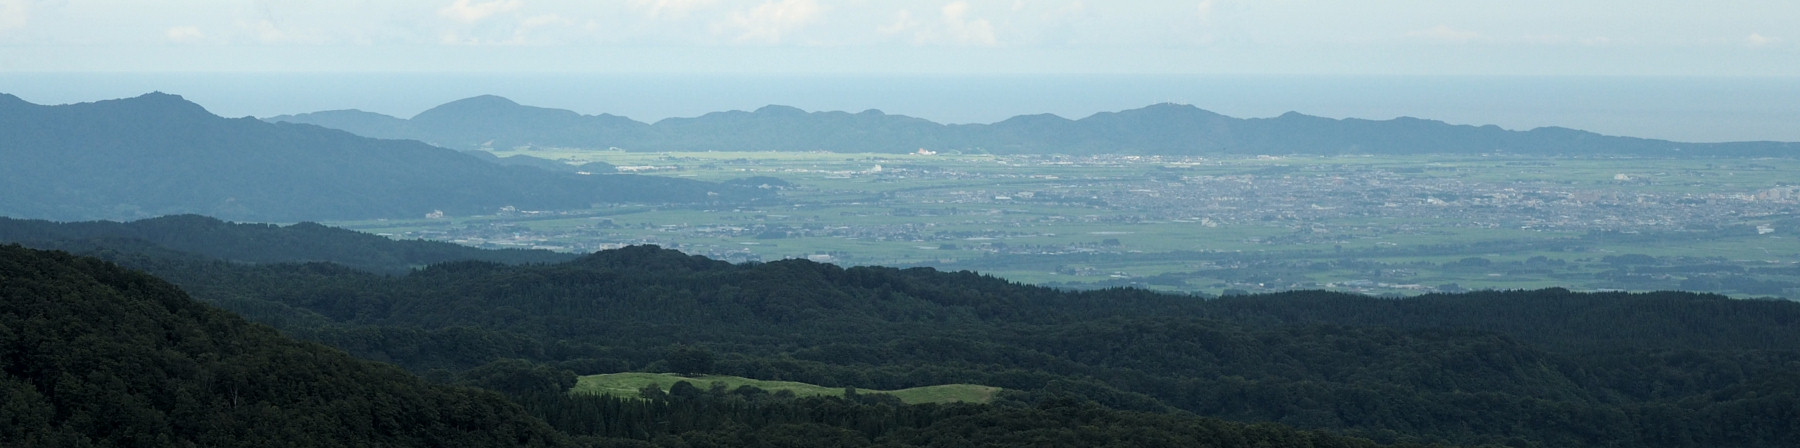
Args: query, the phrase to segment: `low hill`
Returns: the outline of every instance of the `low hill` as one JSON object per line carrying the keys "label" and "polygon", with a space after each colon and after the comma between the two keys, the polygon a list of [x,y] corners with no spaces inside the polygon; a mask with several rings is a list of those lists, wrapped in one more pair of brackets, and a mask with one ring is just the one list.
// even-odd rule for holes
{"label": "low hill", "polygon": [[170,284],[96,260],[11,246],[0,246],[0,363],[0,446],[138,446],[564,446],[566,438],[493,393],[428,384],[395,367],[358,360],[323,346],[290,340],[267,328],[194,301]]}
{"label": "low hill", "polygon": [[744,201],[767,196],[766,192],[681,179],[619,175],[584,175],[494,164],[455,151],[410,141],[372,139],[316,126],[221,118],[178,96],[154,93],[134,98],[57,106],[35,105],[0,93],[0,184],[0,215],[54,220],[133,219],[191,212],[233,220],[286,222],[422,216],[437,211],[453,215],[491,213],[505,206],[534,210],[587,208],[597,203],[702,203]]}
{"label": "low hill", "polygon": [[[847,389],[842,387],[833,388],[798,382],[758,380],[728,375],[701,375],[690,377],[675,374],[630,372],[581,376],[570,394],[595,394],[634,398],[647,386],[654,385],[666,392],[677,382],[687,382],[697,387],[710,388],[714,384],[721,384],[728,390],[749,386],[771,393],[786,391],[797,396],[821,396],[844,397]],[[907,404],[990,403],[1000,388],[969,384],[950,384],[917,387],[895,390],[854,389],[858,393],[891,395]]]}
{"label": "low hill", "polygon": [[[411,269],[442,262],[474,260],[508,263],[553,263],[574,259],[576,255],[540,250],[484,250],[449,243],[419,240],[398,241],[379,236],[306,222],[285,226],[268,224],[234,223],[197,215],[175,215],[121,223],[106,221],[61,223],[0,217],[0,243],[15,243],[39,249],[61,249],[79,253],[104,247],[114,252],[166,250],[226,261],[249,263],[289,263],[328,262],[373,272],[403,273]],[[154,247],[124,247],[119,240],[135,240]]]}
{"label": "low hill", "polygon": [[1568,156],[1617,155],[1651,157],[1800,157],[1800,143],[1767,142],[1689,143],[1602,135],[1578,130],[1550,127],[1517,132],[1493,126],[1467,126],[1409,117],[1381,120],[1324,118],[1291,112],[1277,117],[1245,119],[1224,116],[1189,105],[1159,104],[1131,110],[1100,113],[1074,120],[1047,114],[1018,116],[997,123],[949,125],[874,110],[852,113],[836,111],[808,112],[792,107],[771,105],[751,111],[716,112],[688,118],[667,118],[651,125],[612,115],[583,116],[571,111],[526,106],[492,95],[454,101],[406,119],[358,111],[333,111],[271,117],[268,121],[316,124],[374,137],[415,139],[461,149],[537,146],[605,149],[611,147],[640,151],[819,151],[908,153],[919,149],[1014,154],[1284,155],[1289,154],[1506,154]]}

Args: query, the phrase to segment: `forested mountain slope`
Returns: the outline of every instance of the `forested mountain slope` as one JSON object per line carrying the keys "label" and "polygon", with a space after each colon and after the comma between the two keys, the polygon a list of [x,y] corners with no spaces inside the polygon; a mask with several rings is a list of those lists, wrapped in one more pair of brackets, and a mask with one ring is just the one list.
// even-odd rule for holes
{"label": "forested mountain slope", "polygon": [[58,446],[135,447],[184,446],[508,446],[564,446],[566,438],[494,393],[430,384],[394,367],[361,360],[322,346],[290,340],[265,327],[191,300],[171,284],[94,259],[0,245],[0,447]]}
{"label": "forested mountain slope", "polygon": [[[1130,289],[1072,292],[1021,285],[968,272],[838,266],[795,260],[735,265],[645,245],[602,252],[561,263],[516,265],[471,261],[441,263],[400,277],[327,264],[247,264],[187,256],[164,256],[140,243],[91,251],[169,279],[198,297],[299,336],[446,381],[512,359],[579,374],[667,370],[671,353],[699,348],[717,359],[708,373],[879,389],[954,383],[984,384],[1013,390],[1013,401],[1042,404],[1068,397],[1123,410],[1198,415],[1328,430],[1390,442],[1417,441],[1534,446],[1787,446],[1800,441],[1800,304],[1683,293],[1585,294],[1556,289],[1385,299],[1310,291],[1209,300]],[[567,406],[605,406],[521,398],[547,419]]]}
{"label": "forested mountain slope", "polygon": [[272,330],[194,301],[166,282],[95,259],[0,245],[0,446],[177,447],[181,446],[332,447],[354,446],[509,447],[556,446],[617,447],[690,446],[838,447],[1112,445],[1186,447],[1265,446],[1339,448],[1376,448],[1370,441],[1265,424],[1249,425],[1191,416],[1123,412],[1062,396],[1008,405],[905,405],[887,397],[851,394],[848,398],[791,398],[750,389],[704,391],[682,382],[665,395],[638,399],[563,394],[573,374],[514,360],[495,362],[460,374],[461,381],[508,392],[511,402],[492,392],[429,384],[395,367],[350,358],[342,352],[285,338]]}
{"label": "forested mountain slope", "polygon": [[[514,266],[480,262],[444,263],[397,279],[321,265],[229,265],[179,261],[150,263],[145,267],[223,305],[362,356],[444,376],[502,358],[523,358],[585,373],[666,369],[660,362],[676,346],[700,346],[717,354],[716,374],[886,389],[949,383],[987,384],[1034,394],[1071,394],[1115,408],[1205,415],[1342,431],[1388,441],[1439,440],[1460,443],[1518,443],[1537,446],[1768,446],[1800,441],[1793,410],[1800,409],[1800,329],[1786,323],[1800,314],[1800,304],[1685,294],[1572,294],[1558,290],[1487,293],[1444,305],[1411,325],[1308,322],[1283,305],[1339,309],[1374,299],[1330,293],[1297,292],[1241,299],[1267,301],[1266,309],[1249,313],[1241,303],[1127,290],[1068,292],[1019,285],[975,274],[868,267],[844,268],[798,260],[735,265],[650,247],[631,247],[554,265]],[[1607,323],[1614,327],[1585,329],[1580,310],[1627,309],[1641,304],[1641,316]],[[1604,333],[1662,336],[1625,342]],[[1511,306],[1516,313],[1485,314],[1482,309]],[[1511,325],[1496,323],[1522,316],[1533,321]],[[1724,335],[1708,334],[1727,325],[1738,327]]]}
{"label": "forested mountain slope", "polygon": [[681,179],[619,175],[584,175],[494,164],[455,151],[410,141],[379,140],[314,126],[218,117],[176,95],[153,93],[134,98],[57,106],[37,105],[0,93],[0,191],[0,216],[57,220],[132,219],[194,212],[227,219],[281,222],[421,216],[438,210],[455,216],[491,212],[508,205],[529,210],[572,209],[613,202],[690,203],[745,201],[767,195],[756,190]]}
{"label": "forested mountain slope", "polygon": [[277,116],[268,121],[316,124],[372,137],[416,139],[455,148],[565,147],[603,149],[615,147],[638,151],[810,151],[907,153],[920,149],[1013,154],[1154,154],[1158,155],[1357,154],[1477,154],[1494,153],[1571,156],[1619,155],[1661,157],[1800,157],[1800,143],[1763,142],[1689,143],[1602,135],[1579,130],[1550,127],[1517,132],[1493,126],[1454,125],[1439,121],[1406,117],[1387,120],[1332,119],[1291,112],[1277,117],[1244,119],[1229,117],[1187,105],[1163,104],[1072,119],[1047,114],[1017,116],[997,123],[948,125],[874,110],[859,112],[808,112],[792,107],[771,105],[751,111],[723,111],[695,117],[669,118],[648,124],[613,115],[581,115],[571,111],[525,106],[497,96],[486,95],[450,102],[407,119],[351,110]]}

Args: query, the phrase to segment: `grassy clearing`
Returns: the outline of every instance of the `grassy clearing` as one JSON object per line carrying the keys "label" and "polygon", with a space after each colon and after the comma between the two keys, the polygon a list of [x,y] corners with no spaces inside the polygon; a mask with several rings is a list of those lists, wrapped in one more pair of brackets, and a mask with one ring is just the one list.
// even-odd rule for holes
{"label": "grassy clearing", "polygon": [[[653,384],[666,391],[675,383],[685,381],[703,389],[710,388],[713,383],[723,383],[728,390],[747,385],[759,388],[773,393],[784,390],[789,391],[798,396],[843,396],[845,390],[797,382],[757,380],[733,376],[711,375],[695,377],[684,377],[676,374],[628,372],[624,373],[582,376],[570,394],[600,394],[627,397],[638,397],[640,389]],[[875,393],[892,395],[909,404],[966,402],[971,403],[989,403],[1001,388],[968,384],[950,384],[889,391],[857,389],[859,393]]]}

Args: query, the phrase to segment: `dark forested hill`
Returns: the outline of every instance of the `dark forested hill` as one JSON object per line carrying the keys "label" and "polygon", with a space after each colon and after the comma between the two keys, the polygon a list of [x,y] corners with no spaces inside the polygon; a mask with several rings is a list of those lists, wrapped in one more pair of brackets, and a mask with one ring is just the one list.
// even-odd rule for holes
{"label": "dark forested hill", "polygon": [[1006,405],[905,405],[890,397],[853,394],[801,399],[751,388],[703,390],[684,382],[646,399],[568,395],[562,391],[575,382],[571,372],[513,359],[491,363],[459,374],[460,382],[495,388],[509,395],[428,383],[395,367],[352,358],[337,350],[285,338],[272,330],[191,300],[169,283],[92,258],[0,244],[0,447],[352,447],[520,447],[553,446],[614,447],[692,447],[1127,446],[1190,447],[1263,446],[1338,448],[1377,448],[1371,441],[1268,424],[1250,425],[1188,415],[1118,411],[1065,394],[1037,397],[1010,394]]}
{"label": "dark forested hill", "polygon": [[[1378,303],[1367,297],[1318,292],[1297,292],[1218,301],[1133,290],[1067,292],[1019,285],[975,274],[871,267],[844,268],[800,260],[734,265],[652,247],[630,247],[555,265],[510,266],[483,262],[445,263],[399,278],[315,265],[238,265],[185,261],[145,261],[145,267],[204,297],[300,336],[424,372],[457,372],[512,357],[587,373],[668,369],[663,359],[677,347],[703,347],[719,359],[712,373],[885,389],[948,383],[980,383],[1043,396],[1071,395],[1121,410],[1177,412],[1341,431],[1385,441],[1440,441],[1546,446],[1776,446],[1800,441],[1799,410],[1800,304],[1685,294],[1577,294],[1554,290],[1430,297]],[[1384,309],[1398,309],[1400,318],[1372,318]],[[1580,320],[1625,310],[1615,319]]]}
{"label": "dark forested hill", "polygon": [[524,447],[568,445],[565,437],[496,394],[429,384],[395,367],[359,360],[320,345],[292,341],[269,329],[191,300],[173,285],[93,259],[0,245],[0,447],[356,446],[435,447],[452,446]]}
{"label": "dark forested hill", "polygon": [[221,118],[177,96],[155,93],[134,98],[57,106],[40,106],[0,93],[0,192],[0,216],[62,220],[143,218],[171,214],[196,213],[236,220],[291,222],[309,220],[415,217],[439,210],[453,215],[487,213],[509,205],[524,209],[571,209],[609,202],[706,202],[747,200],[765,194],[754,190],[672,178],[546,172],[525,167],[503,166],[453,151],[416,142],[372,139],[314,126]]}
{"label": "dark forested hill", "polygon": [[122,240],[138,240],[149,246],[225,261],[253,263],[281,263],[328,262],[380,273],[403,273],[411,269],[437,263],[472,260],[508,263],[553,263],[574,259],[575,255],[539,250],[484,250],[449,243],[419,240],[397,241],[379,236],[306,222],[285,226],[267,224],[233,223],[199,215],[176,215],[122,223],[109,221],[60,223],[38,220],[23,220],[0,217],[0,243],[17,243],[36,248],[76,251],[112,246],[116,252]]}
{"label": "dark forested hill", "polygon": [[[972,382],[1008,389],[1007,404],[977,412],[1013,415],[1009,407],[1092,401],[1113,410],[1270,422],[1372,438],[1379,442],[1442,442],[1523,446],[1796,446],[1800,435],[1800,303],[1669,292],[1584,294],[1555,289],[1382,299],[1317,291],[1212,299],[1125,289],[1073,292],[1021,285],[968,272],[838,266],[795,260],[736,265],[649,246],[604,251],[561,263],[512,265],[478,261],[443,262],[402,276],[381,275],[324,263],[248,264],[184,255],[141,240],[100,239],[83,250],[165,277],[197,297],[297,336],[445,380],[516,364],[515,372],[564,370],[579,374],[671,370],[671,355],[699,350],[715,360],[706,373],[879,389]],[[606,437],[653,437],[630,426],[594,426],[572,415],[610,415],[644,424],[678,421],[657,415],[675,409],[544,397],[517,399],[564,431]],[[818,416],[830,425],[869,425],[863,441],[908,434],[935,420],[893,420],[901,411],[843,409],[829,418],[779,404],[768,413]],[[732,425],[786,421],[735,414],[749,420],[681,420],[683,430],[737,437]],[[716,390],[713,408],[731,414],[749,406]],[[873,421],[849,417],[867,410]],[[1053,404],[1061,412],[1088,412]]]}
{"label": "dark forested hill", "polygon": [[1458,154],[1498,153],[1575,156],[1618,155],[1665,157],[1800,157],[1800,143],[1754,142],[1697,144],[1612,136],[1555,127],[1512,132],[1495,126],[1470,126],[1406,117],[1387,120],[1333,119],[1290,113],[1271,118],[1243,119],[1224,116],[1187,105],[1160,104],[1132,110],[1101,113],[1075,120],[1049,115],[1020,116],[992,124],[947,125],[873,110],[861,112],[807,112],[787,106],[768,106],[752,111],[717,112],[690,118],[670,118],[649,125],[613,115],[584,116],[570,111],[523,106],[500,97],[482,96],[452,102],[407,119],[356,111],[333,111],[271,117],[268,121],[306,123],[341,129],[372,137],[416,139],[458,148],[540,146],[666,151],[745,150],[751,151],[788,150],[855,152],[911,152],[919,149],[1005,153],[1209,155],[1226,154]]}

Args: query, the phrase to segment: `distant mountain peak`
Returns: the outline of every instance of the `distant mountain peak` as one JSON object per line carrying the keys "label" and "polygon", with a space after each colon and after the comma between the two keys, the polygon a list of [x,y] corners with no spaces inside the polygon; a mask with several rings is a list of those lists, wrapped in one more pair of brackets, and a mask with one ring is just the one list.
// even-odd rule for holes
{"label": "distant mountain peak", "polygon": [[1124,110],[1120,111],[1121,114],[1132,113],[1142,113],[1146,112],[1155,113],[1201,113],[1211,115],[1219,115],[1215,113],[1193,105],[1167,102],[1148,105],[1140,108]]}
{"label": "distant mountain peak", "polygon": [[134,114],[145,113],[166,116],[173,116],[178,115],[216,117],[200,105],[190,101],[179,95],[171,94],[156,91],[135,97],[95,102],[90,104],[99,107],[120,109]]}
{"label": "distant mountain peak", "polygon": [[507,98],[501,96],[489,94],[485,94],[454,101],[445,104],[486,105],[509,106],[518,106],[519,104]]}
{"label": "distant mountain peak", "polygon": [[1041,113],[1039,114],[1017,115],[1000,122],[1000,124],[1016,124],[1020,123],[1051,124],[1058,124],[1072,121],[1064,117],[1055,114],[1047,113]]}
{"label": "distant mountain peak", "polygon": [[478,114],[525,107],[509,99],[494,95],[480,95],[443,104],[424,111],[413,117],[413,119],[425,118],[429,119],[434,116]]}
{"label": "distant mountain peak", "polygon": [[1116,112],[1102,112],[1092,115],[1088,119],[1101,118],[1143,118],[1148,117],[1154,119],[1191,119],[1195,118],[1206,119],[1217,119],[1230,118],[1223,115],[1191,105],[1165,102],[1149,105],[1141,108],[1124,110]]}
{"label": "distant mountain peak", "polygon": [[194,107],[201,107],[196,103],[190,102],[180,95],[165,93],[158,90],[135,97],[121,100],[126,101],[155,104],[184,105],[190,105]]}
{"label": "distant mountain peak", "polygon": [[768,115],[789,116],[804,115],[808,112],[795,107],[780,105],[768,105],[757,109],[753,112],[758,115]]}

